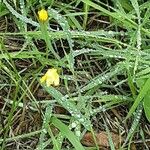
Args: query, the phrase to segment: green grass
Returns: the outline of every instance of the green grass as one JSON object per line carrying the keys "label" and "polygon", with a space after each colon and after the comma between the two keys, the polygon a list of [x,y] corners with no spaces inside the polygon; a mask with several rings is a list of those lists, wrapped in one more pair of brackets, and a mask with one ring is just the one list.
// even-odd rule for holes
{"label": "green grass", "polygon": [[[15,1],[4,0],[0,2],[0,123],[0,149],[51,149],[57,150],[62,149],[100,149],[95,135],[101,131],[105,131],[108,136],[108,140],[111,150],[116,149],[111,133],[115,133],[122,137],[122,141],[119,145],[120,150],[130,149],[133,145],[145,149],[149,147],[149,140],[150,128],[149,124],[150,118],[149,86],[150,78],[150,50],[149,43],[150,31],[149,27],[150,7],[149,9],[150,2],[142,0],[116,0],[112,1],[108,0],[100,2],[96,0],[50,1],[42,0],[38,1],[34,0],[27,1],[23,0]],[[50,68],[56,68],[60,75],[61,81],[59,87],[48,86],[40,83],[40,79],[46,72]],[[41,23],[38,19],[37,11],[44,7],[48,12],[49,18],[45,23]],[[86,132],[91,132],[93,137],[93,147],[88,147],[81,142]]]}

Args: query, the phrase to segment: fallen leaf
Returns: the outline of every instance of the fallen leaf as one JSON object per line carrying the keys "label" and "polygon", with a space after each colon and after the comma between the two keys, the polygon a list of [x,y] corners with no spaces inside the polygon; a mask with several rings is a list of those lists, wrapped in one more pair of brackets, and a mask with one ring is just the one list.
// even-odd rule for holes
{"label": "fallen leaf", "polygon": [[2,97],[0,95],[0,109],[2,109],[4,104],[4,101]]}
{"label": "fallen leaf", "polygon": [[[96,138],[97,145],[100,147],[110,147],[108,139],[108,136],[106,132],[102,131],[100,132],[95,134]],[[95,146],[95,143],[93,138],[92,133],[89,132],[85,134],[81,141],[83,145],[88,146],[88,147],[91,146]],[[115,134],[111,132],[111,135],[115,148],[118,148],[121,141],[122,141],[121,137],[117,134]]]}
{"label": "fallen leaf", "polygon": [[132,143],[130,149],[132,150],[136,150],[136,147],[134,143]]}
{"label": "fallen leaf", "polygon": [[57,106],[56,105],[54,109],[56,114],[67,114],[67,109],[66,111],[63,107]]}

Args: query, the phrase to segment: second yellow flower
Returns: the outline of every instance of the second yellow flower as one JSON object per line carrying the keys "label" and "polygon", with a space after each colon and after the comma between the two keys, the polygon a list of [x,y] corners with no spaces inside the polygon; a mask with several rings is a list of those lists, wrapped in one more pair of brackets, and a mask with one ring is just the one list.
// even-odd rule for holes
{"label": "second yellow flower", "polygon": [[38,11],[38,14],[39,20],[45,22],[48,18],[48,12],[44,9],[40,9],[42,10]]}
{"label": "second yellow flower", "polygon": [[40,80],[41,83],[45,82],[47,86],[52,86],[50,85],[58,86],[60,81],[59,74],[57,73],[57,69],[51,68],[53,69],[48,69],[48,71],[46,73]]}

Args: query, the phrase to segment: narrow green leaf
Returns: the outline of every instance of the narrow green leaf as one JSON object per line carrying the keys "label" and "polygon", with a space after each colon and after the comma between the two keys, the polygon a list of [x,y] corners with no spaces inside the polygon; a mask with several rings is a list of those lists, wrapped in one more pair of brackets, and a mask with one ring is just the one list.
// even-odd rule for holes
{"label": "narrow green leaf", "polygon": [[89,83],[82,88],[82,91],[86,91],[91,89],[97,86],[102,84],[109,79],[119,73],[123,70],[123,67],[120,67],[118,63],[115,67],[110,70],[110,72],[103,74],[101,74],[97,76],[90,81],[89,82]]}
{"label": "narrow green leaf", "polygon": [[135,10],[135,11],[137,15],[139,19],[140,17],[140,12],[138,2],[137,0],[130,0],[130,1],[132,5]]}
{"label": "narrow green leaf", "polygon": [[125,139],[122,147],[123,147],[128,143],[130,143],[128,142],[132,139],[135,132],[139,124],[141,118],[143,107],[142,103],[140,103],[134,115],[134,118],[132,123],[130,124],[132,124],[130,130],[129,129],[128,134],[126,138],[127,139]]}
{"label": "narrow green leaf", "polygon": [[34,21],[30,18],[28,18],[18,13],[7,1],[8,0],[3,0],[3,2],[11,13],[17,18],[18,18],[23,21],[23,22],[28,23],[34,26],[39,27],[40,27],[39,23],[38,23]]}
{"label": "narrow green leaf", "polygon": [[60,130],[63,135],[65,135],[72,144],[76,150],[84,150],[84,149],[80,142],[77,138],[73,133],[73,132],[70,131],[68,127],[69,126],[67,126],[59,120],[57,118],[53,117],[52,120],[52,122],[54,125],[55,126]]}
{"label": "narrow green leaf", "polygon": [[141,89],[139,94],[136,99],[129,112],[127,115],[126,119],[128,119],[133,113],[139,104],[140,102],[145,96],[150,89],[150,85],[149,87],[150,83],[150,77],[149,77],[142,88]]}
{"label": "narrow green leaf", "polygon": [[68,110],[68,113],[69,111],[71,115],[77,120],[88,130],[92,129],[91,128],[91,123],[88,118],[85,117],[78,109],[75,104],[68,100],[70,99],[67,98],[67,94],[66,96],[63,96],[61,93],[51,86],[52,87],[48,87],[43,85],[43,86],[47,92],[55,98],[57,102],[61,105],[67,110]]}
{"label": "narrow green leaf", "polygon": [[134,28],[138,25],[130,19],[129,16],[124,14],[119,11],[115,10],[117,12],[114,13],[104,8],[97,4],[92,2],[93,1],[87,0],[81,0],[81,1],[94,8],[105,13],[106,14],[122,22],[124,22],[125,19],[129,22],[132,27]]}
{"label": "narrow green leaf", "polygon": [[144,96],[144,101],[143,102],[145,114],[149,122],[150,122],[150,93],[149,91],[145,97]]}

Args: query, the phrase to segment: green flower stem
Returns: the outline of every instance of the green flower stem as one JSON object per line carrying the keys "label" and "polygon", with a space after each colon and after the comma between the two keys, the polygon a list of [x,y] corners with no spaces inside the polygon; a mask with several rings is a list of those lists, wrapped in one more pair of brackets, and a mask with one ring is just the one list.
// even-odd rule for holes
{"label": "green flower stem", "polygon": [[59,55],[55,52],[51,43],[47,29],[47,23],[45,22],[41,22],[40,24],[42,35],[46,43],[47,46],[46,55],[48,59],[48,54],[50,50],[54,56],[59,60],[60,60],[60,59]]}

